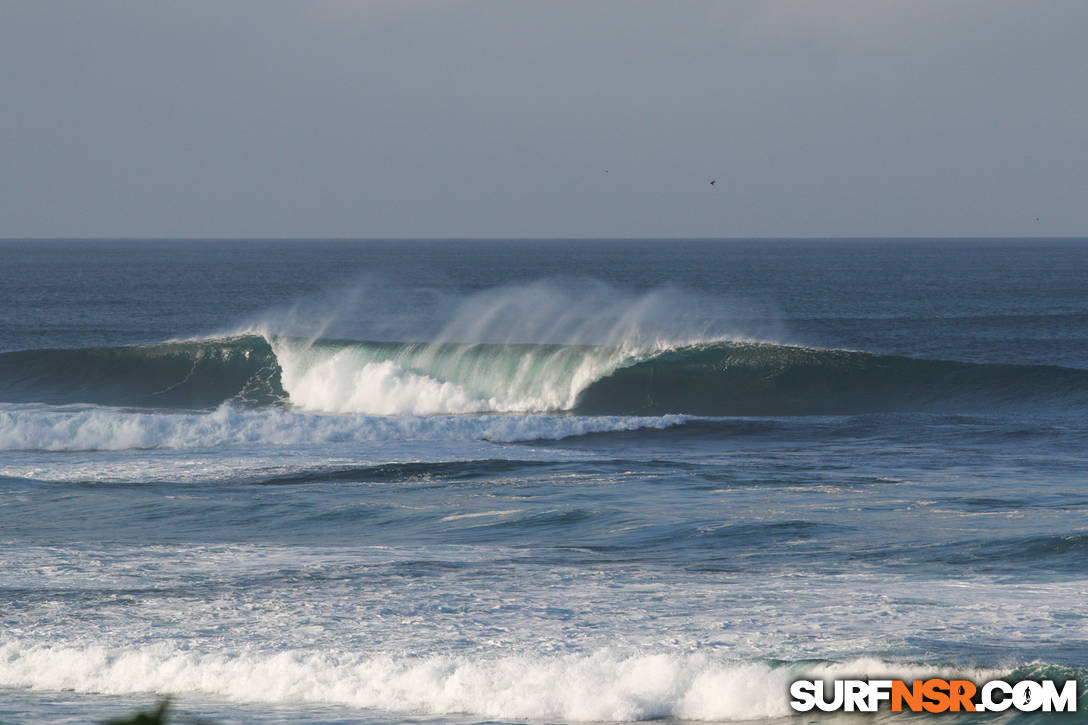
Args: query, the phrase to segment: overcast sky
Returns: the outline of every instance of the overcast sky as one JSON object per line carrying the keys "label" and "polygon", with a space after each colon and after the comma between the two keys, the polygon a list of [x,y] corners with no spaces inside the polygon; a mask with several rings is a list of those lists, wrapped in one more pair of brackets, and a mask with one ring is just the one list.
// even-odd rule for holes
{"label": "overcast sky", "polygon": [[981,0],[562,1],[282,0],[91,1],[0,0],[0,236],[403,237],[606,237],[1088,235],[1088,2]]}

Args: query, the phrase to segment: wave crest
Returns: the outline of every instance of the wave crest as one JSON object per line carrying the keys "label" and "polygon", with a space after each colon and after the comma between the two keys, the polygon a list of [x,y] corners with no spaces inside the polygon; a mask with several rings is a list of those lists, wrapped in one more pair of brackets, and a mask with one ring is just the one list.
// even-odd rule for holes
{"label": "wave crest", "polygon": [[557,344],[360,342],[249,336],[112,348],[25,351],[0,354],[0,401],[166,408],[214,408],[226,401],[250,407],[289,406],[312,412],[382,415],[424,415],[570,411],[582,415],[651,415],[754,416],[825,415],[904,411],[969,412],[1026,404],[1066,408],[1088,405],[1088,371],[1062,367],[967,363],[748,342],[722,341],[682,347],[642,348]]}
{"label": "wave crest", "polygon": [[[749,720],[790,716],[788,687],[795,678],[921,678],[935,675],[931,668],[863,659],[842,663],[799,663],[779,664],[721,661],[705,655],[625,654],[608,651],[572,655],[484,657],[441,655],[419,657],[283,651],[274,653],[206,654],[164,646],[115,650],[97,646],[74,647],[7,644],[0,644],[0,685],[94,693],[121,694],[148,691],[223,697],[242,702],[279,703],[328,703],[395,712],[437,715],[467,714],[504,720],[637,721],[668,718],[717,721]],[[965,669],[951,673],[977,682],[1001,676],[999,671]]]}

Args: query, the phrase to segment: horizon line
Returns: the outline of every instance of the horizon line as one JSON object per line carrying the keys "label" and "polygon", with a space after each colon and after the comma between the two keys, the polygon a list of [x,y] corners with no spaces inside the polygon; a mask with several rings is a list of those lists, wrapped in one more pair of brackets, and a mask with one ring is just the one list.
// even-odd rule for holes
{"label": "horizon line", "polygon": [[876,240],[931,241],[1028,240],[1088,240],[1088,235],[1061,235],[1054,235],[865,235],[831,235],[809,236],[773,235],[738,236],[441,236],[292,236],[197,236],[175,235],[154,236],[134,235],[111,236],[107,235],[83,236],[0,236],[0,242],[21,241],[278,241],[485,241],[772,241],[853,241]]}

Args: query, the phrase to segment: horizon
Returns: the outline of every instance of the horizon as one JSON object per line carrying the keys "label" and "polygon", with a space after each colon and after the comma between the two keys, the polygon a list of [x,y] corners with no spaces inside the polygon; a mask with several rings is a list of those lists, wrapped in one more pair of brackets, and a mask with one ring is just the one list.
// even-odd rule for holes
{"label": "horizon", "polygon": [[32,241],[197,241],[220,242],[247,241],[298,241],[302,242],[331,241],[415,242],[534,241],[538,242],[555,241],[617,242],[634,241],[664,241],[673,242],[696,241],[956,241],[1088,241],[1088,235],[1006,235],[910,236],[758,236],[635,236],[621,237],[599,236],[499,236],[394,237],[380,236],[248,236],[227,237],[207,236],[71,236],[44,237],[28,236],[0,236],[0,242]]}

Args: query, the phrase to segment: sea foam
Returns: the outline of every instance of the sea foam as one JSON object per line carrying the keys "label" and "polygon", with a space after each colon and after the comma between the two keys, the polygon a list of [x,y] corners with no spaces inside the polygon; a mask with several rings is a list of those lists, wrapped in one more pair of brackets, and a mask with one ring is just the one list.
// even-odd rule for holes
{"label": "sea foam", "polygon": [[[0,686],[110,694],[153,692],[216,697],[252,703],[322,703],[416,714],[466,714],[488,718],[581,721],[633,721],[666,718],[697,720],[742,720],[790,716],[788,686],[794,679],[843,677],[904,678],[933,676],[931,668],[864,659],[835,664],[805,663],[778,666],[757,662],[730,662],[699,654],[633,654],[604,650],[583,654],[541,656],[514,654],[491,657],[444,655],[418,656],[364,656],[350,653],[274,652],[200,653],[165,644],[116,650],[101,646],[43,646],[10,642],[0,645]],[[979,682],[1001,673],[971,669],[953,673]]]}
{"label": "sea foam", "polygon": [[0,450],[39,450],[62,451],[170,448],[186,449],[259,444],[296,445],[365,441],[408,440],[483,440],[501,442],[556,439],[599,432],[671,427],[687,420],[685,416],[636,417],[613,416],[519,415],[407,415],[391,417],[358,414],[322,415],[281,408],[243,409],[227,403],[208,413],[144,412],[105,407],[54,407],[0,404]]}

